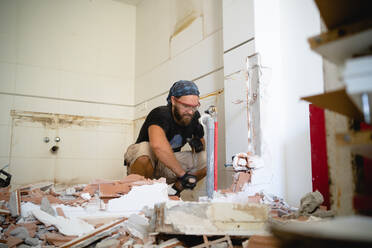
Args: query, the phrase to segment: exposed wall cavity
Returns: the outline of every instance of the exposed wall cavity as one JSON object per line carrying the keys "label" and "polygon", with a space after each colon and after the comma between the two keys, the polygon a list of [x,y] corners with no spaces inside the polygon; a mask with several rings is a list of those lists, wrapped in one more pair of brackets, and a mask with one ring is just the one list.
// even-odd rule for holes
{"label": "exposed wall cavity", "polygon": [[75,125],[81,127],[90,127],[102,125],[121,125],[125,124],[129,125],[133,125],[133,121],[122,119],[107,118],[93,117],[73,115],[60,114],[52,113],[46,113],[26,111],[20,111],[12,110],[11,113],[14,125],[17,126],[23,123],[28,122],[37,122],[43,125],[43,127],[51,129],[64,128],[70,127]]}

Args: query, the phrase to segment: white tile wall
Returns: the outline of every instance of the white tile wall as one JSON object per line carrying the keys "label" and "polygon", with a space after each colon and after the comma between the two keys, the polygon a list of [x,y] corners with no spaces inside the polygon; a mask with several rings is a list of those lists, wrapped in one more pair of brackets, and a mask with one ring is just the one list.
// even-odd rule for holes
{"label": "white tile wall", "polygon": [[224,78],[223,74],[224,70],[222,69],[219,70],[200,79],[194,82],[197,84],[197,85],[199,89],[201,96],[211,93],[217,90],[225,88],[224,87]]}
{"label": "white tile wall", "polygon": [[222,29],[223,24],[222,19],[222,4],[223,0],[204,0],[203,3],[203,7],[204,27],[204,37],[208,36],[213,33],[220,29]]}
{"label": "white tile wall", "polygon": [[31,97],[15,96],[14,97],[14,103],[12,107],[12,109],[24,111],[42,112],[49,113],[61,113],[59,101],[47,99]]}
{"label": "white tile wall", "polygon": [[122,160],[114,160],[80,159],[59,159],[56,161],[55,178],[57,182],[62,182],[70,184],[83,183],[88,183],[97,178],[102,179],[122,179],[126,173],[126,168],[127,167],[123,166]]}
{"label": "white tile wall", "polygon": [[10,164],[10,172],[12,175],[12,182],[11,180],[12,185],[22,185],[27,184],[44,181],[53,181],[55,172],[55,159],[51,158],[22,158],[12,157]]}
{"label": "white tile wall", "polygon": [[132,105],[134,101],[134,80],[125,80],[121,78],[108,77],[100,76],[98,82],[99,86],[96,88],[99,89],[97,98],[99,101],[111,103],[122,104]]}
{"label": "white tile wall", "polygon": [[169,59],[170,54],[169,45],[169,40],[171,35],[170,10],[170,0],[151,1],[145,0],[140,3],[137,7],[136,20],[136,61],[135,63],[136,77],[142,75],[146,72],[148,72],[156,66]]}
{"label": "white tile wall", "polygon": [[13,127],[13,139],[11,144],[12,146],[12,157],[23,158],[23,159],[40,158],[46,159],[51,158],[49,150],[53,145],[52,142],[46,143],[43,140],[44,137],[55,137],[54,132],[56,131],[41,127],[33,127],[18,125]]}
{"label": "white tile wall", "polygon": [[170,66],[170,61],[168,61],[156,67],[148,73],[136,78],[135,85],[135,103],[139,103],[159,94],[161,94],[168,90],[174,82],[171,81],[170,74],[171,69]]}
{"label": "white tile wall", "polygon": [[191,47],[202,40],[203,38],[203,17],[198,17],[185,29],[176,35],[171,37],[170,44],[171,52],[171,56],[172,58],[176,56],[185,50]]}
{"label": "white tile wall", "polygon": [[224,30],[223,35],[223,46],[225,51],[245,41],[254,37],[254,19],[253,4],[253,0],[231,0],[227,1],[223,1],[223,26]]}
{"label": "white tile wall", "polygon": [[[189,49],[182,53],[178,56],[171,60],[170,65],[170,78],[172,82],[177,81],[181,79],[191,79],[196,78],[202,75],[210,72],[214,70],[223,66],[223,52],[222,35],[222,31],[219,31],[208,37],[201,42]],[[169,90],[170,86],[168,82],[167,87]]]}
{"label": "white tile wall", "polygon": [[59,85],[57,86],[59,90],[59,97],[66,99],[89,100],[95,100],[97,101],[100,97],[100,80],[99,76],[91,74],[85,73],[65,71],[58,71],[59,79]]}
{"label": "white tile wall", "polygon": [[58,158],[67,158],[72,159],[70,158],[81,159],[94,159],[98,158],[98,144],[99,146],[98,136],[97,132],[93,130],[85,130],[85,128],[73,129],[68,128],[58,129],[58,133],[61,138],[60,145],[59,143],[60,148],[58,152]]}
{"label": "white tile wall", "polygon": [[[245,70],[247,69],[246,65],[247,57],[255,53],[255,45],[253,41],[251,41],[239,47],[224,54],[224,74],[225,76],[240,70]],[[238,77],[238,74],[235,75],[231,77]]]}
{"label": "white tile wall", "polygon": [[15,85],[16,65],[11,63],[6,63],[0,62],[0,91],[3,92],[11,93],[15,92]]}
{"label": "white tile wall", "polygon": [[[1,168],[8,164],[9,164],[10,160],[9,162],[9,156],[0,156],[0,164]],[[9,171],[9,169],[6,169],[6,171]]]}
{"label": "white tile wall", "polygon": [[16,92],[20,94],[42,96],[55,97],[59,97],[59,90],[60,86],[63,82],[59,76],[59,72],[55,70],[41,67],[27,66],[21,65],[17,65],[16,78]]}
{"label": "white tile wall", "polygon": [[10,111],[12,107],[14,99],[14,97],[9,95],[0,94],[0,124],[5,125],[9,125],[11,124],[11,120]]}
{"label": "white tile wall", "polygon": [[16,61],[16,41],[15,36],[7,33],[1,33],[0,31],[0,61],[2,62],[15,63]]}
{"label": "white tile wall", "polygon": [[[0,125],[0,157],[5,157],[9,156],[10,146],[9,147],[11,136],[11,126],[9,125]],[[1,169],[1,164],[0,167]]]}
{"label": "white tile wall", "polygon": [[0,33],[5,34],[16,34],[16,30],[12,27],[14,27],[16,23],[16,11],[17,1],[9,0],[3,0],[1,1],[0,2]]}
{"label": "white tile wall", "polygon": [[126,138],[126,136],[124,133],[110,132],[98,132],[97,135],[97,155],[96,153],[97,158],[102,159],[110,159],[123,160],[123,155],[124,157],[125,150],[130,144]]}

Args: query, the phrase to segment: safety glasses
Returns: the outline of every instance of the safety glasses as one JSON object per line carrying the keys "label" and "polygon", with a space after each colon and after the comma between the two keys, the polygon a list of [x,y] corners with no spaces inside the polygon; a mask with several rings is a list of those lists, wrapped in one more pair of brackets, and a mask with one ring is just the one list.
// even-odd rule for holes
{"label": "safety glasses", "polygon": [[179,100],[175,97],[174,98],[174,99],[182,108],[186,110],[190,110],[194,112],[195,112],[199,109],[200,105],[200,103],[199,103],[196,105],[191,105],[183,102]]}

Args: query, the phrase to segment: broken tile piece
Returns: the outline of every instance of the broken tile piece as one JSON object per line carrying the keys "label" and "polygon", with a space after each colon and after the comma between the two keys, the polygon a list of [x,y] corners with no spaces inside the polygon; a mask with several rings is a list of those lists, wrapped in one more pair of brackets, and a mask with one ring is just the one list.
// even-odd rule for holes
{"label": "broken tile piece", "polygon": [[56,211],[59,217],[60,216],[66,218],[65,214],[64,213],[62,208],[61,207],[57,207],[56,210]]}
{"label": "broken tile piece", "polygon": [[47,242],[52,244],[56,246],[60,246],[72,240],[77,238],[77,236],[67,236],[57,233],[53,233],[47,232],[49,233],[44,234],[44,238]]}
{"label": "broken tile piece", "polygon": [[11,235],[13,236],[21,239],[24,240],[28,237],[29,237],[29,235],[28,230],[24,227],[18,227],[16,228],[10,232],[10,236]]}
{"label": "broken tile piece", "polygon": [[34,238],[29,237],[25,239],[24,243],[31,246],[35,246],[39,245],[40,241],[38,240],[40,239]]}
{"label": "broken tile piece", "polygon": [[134,236],[139,238],[143,240],[148,235],[149,221],[146,217],[145,217],[141,215],[133,214],[129,216],[128,220],[125,221],[124,224],[125,227],[128,231],[130,233]]}
{"label": "broken tile piece", "polygon": [[17,190],[13,192],[12,191],[9,202],[9,207],[11,214],[12,217],[16,217],[20,215],[20,195],[19,190]]}
{"label": "broken tile piece", "polygon": [[8,242],[6,243],[9,248],[15,247],[19,244],[23,243],[23,240],[19,238],[11,236],[9,236],[6,241]]}
{"label": "broken tile piece", "polygon": [[47,197],[43,197],[41,201],[41,204],[40,209],[45,212],[53,216],[56,216],[56,212],[54,210],[51,206],[49,200],[48,201]]}
{"label": "broken tile piece", "polygon": [[32,211],[32,212],[35,217],[46,225],[48,226],[52,225],[56,227],[62,234],[70,236],[78,235],[82,235],[91,231],[95,229],[94,228],[93,226],[79,219],[72,219],[64,218],[60,216],[54,217],[41,210],[36,209]]}

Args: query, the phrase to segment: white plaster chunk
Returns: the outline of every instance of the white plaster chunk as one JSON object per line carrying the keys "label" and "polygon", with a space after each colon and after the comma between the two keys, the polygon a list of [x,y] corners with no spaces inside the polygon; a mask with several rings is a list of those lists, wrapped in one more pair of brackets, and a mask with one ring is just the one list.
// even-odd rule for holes
{"label": "white plaster chunk", "polygon": [[31,202],[22,202],[21,205],[21,214],[22,218],[27,218],[31,216],[32,216],[32,211],[36,209],[40,210],[40,206],[35,204]]}
{"label": "white plaster chunk", "polygon": [[90,200],[91,198],[90,194],[88,193],[82,193],[80,196],[85,200]]}
{"label": "white plaster chunk", "polygon": [[148,234],[149,222],[147,218],[141,215],[133,214],[124,222],[124,225],[128,231],[129,232],[134,236],[139,238],[143,240]]}
{"label": "white plaster chunk", "polygon": [[156,184],[137,186],[133,187],[129,193],[119,198],[114,199],[109,201],[107,205],[107,210],[111,212],[122,212],[137,213],[141,211],[145,207],[153,209],[155,204],[169,201],[168,194],[168,187],[166,183],[154,183]]}
{"label": "white plaster chunk", "polygon": [[75,235],[79,236],[94,230],[93,226],[79,219],[69,219],[59,216],[55,217],[39,209],[34,209],[32,212],[35,217],[36,218],[47,226],[53,225],[54,226],[63,234],[65,235],[69,235],[73,236]]}
{"label": "white plaster chunk", "polygon": [[172,224],[176,230],[182,230],[185,234],[204,233],[213,233],[218,231],[217,229],[210,220],[196,216],[196,215],[185,213],[185,212],[181,210],[179,211],[172,211],[168,213],[164,222],[166,224]]}

